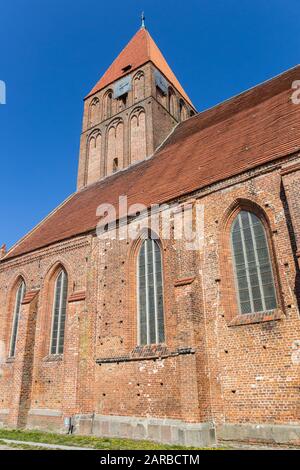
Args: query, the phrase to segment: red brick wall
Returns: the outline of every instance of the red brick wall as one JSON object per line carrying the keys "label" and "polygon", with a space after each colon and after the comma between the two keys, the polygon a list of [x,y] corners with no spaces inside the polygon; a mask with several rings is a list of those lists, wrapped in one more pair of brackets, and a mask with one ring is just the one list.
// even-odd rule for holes
{"label": "red brick wall", "polygon": [[[211,187],[193,195],[205,208],[204,245],[199,251],[186,251],[182,241],[162,241],[164,275],[166,343],[160,348],[137,348],[137,329],[135,287],[135,267],[136,245],[126,241],[101,242],[94,236],[80,237],[10,261],[0,263],[0,334],[7,347],[11,320],[11,292],[18,277],[23,276],[29,291],[39,290],[37,296],[22,312],[20,335],[27,335],[31,324],[34,329],[33,356],[24,357],[24,338],[18,337],[16,361],[0,364],[3,372],[0,382],[0,409],[10,410],[9,422],[23,417],[19,405],[26,403],[26,408],[62,411],[62,417],[42,417],[40,423],[62,423],[63,417],[78,413],[178,418],[188,422],[201,422],[212,420],[217,423],[299,423],[299,358],[300,322],[295,282],[298,266],[295,260],[285,205],[293,202],[282,198],[282,177],[278,163]],[[236,315],[236,301],[232,291],[233,281],[226,227],[232,211],[245,205],[259,208],[266,221],[280,301],[275,315],[255,316],[246,323],[231,321]],[[64,265],[69,277],[69,296],[79,300],[68,303],[64,356],[60,358],[49,357],[50,328],[52,311],[53,277],[59,265]],[[26,386],[21,393],[21,403],[13,399],[20,390],[20,381],[13,378],[31,369],[31,387]],[[31,414],[27,422],[35,426],[40,419]],[[29,320],[28,313],[36,308],[36,319]],[[299,217],[297,206],[293,205],[293,217]]]}

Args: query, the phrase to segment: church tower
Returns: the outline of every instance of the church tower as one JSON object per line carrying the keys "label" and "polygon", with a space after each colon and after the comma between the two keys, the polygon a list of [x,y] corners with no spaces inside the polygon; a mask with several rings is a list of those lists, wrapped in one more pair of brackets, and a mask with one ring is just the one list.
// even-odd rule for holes
{"label": "church tower", "polygon": [[142,27],[135,35],[84,100],[83,128],[81,138],[78,178],[78,190],[83,188],[151,156],[178,123],[195,114],[195,109],[190,100],[167,63],[161,52],[145,27],[143,22]]}

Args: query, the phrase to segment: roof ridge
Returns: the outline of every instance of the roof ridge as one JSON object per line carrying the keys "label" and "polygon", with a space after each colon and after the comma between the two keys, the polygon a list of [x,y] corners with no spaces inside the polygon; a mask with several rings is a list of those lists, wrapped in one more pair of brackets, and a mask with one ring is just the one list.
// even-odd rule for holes
{"label": "roof ridge", "polygon": [[[287,89],[287,76],[298,70],[300,65],[296,65],[288,70],[255,85],[214,105],[199,112],[193,116],[191,116],[183,122],[179,123],[178,130],[181,130],[187,127],[192,120],[198,120],[207,118],[206,126],[205,124],[202,129],[206,129],[219,123],[225,121],[234,115],[237,115],[249,109],[254,108],[275,96],[279,94],[285,89]],[[268,86],[273,83],[279,80],[281,77],[285,77],[286,85],[285,87],[280,87],[271,93]],[[242,108],[234,109],[234,104],[239,100],[244,100],[246,105]],[[184,138],[188,138],[191,134],[199,131],[199,128],[195,126]],[[254,104],[250,99],[255,91],[257,100]],[[212,114],[220,110],[220,108],[223,109],[223,113],[216,115]],[[266,93],[263,95],[259,95],[259,93],[266,88]],[[228,111],[232,111],[225,116],[225,111]],[[164,143],[167,145],[173,141]],[[246,100],[250,100],[247,105]],[[171,140],[172,135],[168,136]],[[279,82],[283,85],[285,82]]]}

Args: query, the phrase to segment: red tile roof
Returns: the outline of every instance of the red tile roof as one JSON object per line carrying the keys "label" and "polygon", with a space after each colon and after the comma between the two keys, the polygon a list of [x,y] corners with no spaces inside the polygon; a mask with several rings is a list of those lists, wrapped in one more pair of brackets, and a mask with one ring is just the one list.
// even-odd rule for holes
{"label": "red tile roof", "polygon": [[189,98],[185,92],[174,74],[170,68],[163,55],[149,33],[145,28],[141,28],[135,35],[128,44],[122,51],[105,73],[96,85],[91,91],[88,96],[91,96],[116,80],[126,75],[126,73],[123,73],[123,69],[129,65],[131,65],[130,71],[133,71],[150,60],[164,75],[167,79],[188,102],[193,106]]}
{"label": "red tile roof", "polygon": [[178,125],[163,147],[151,158],[90,186],[73,195],[18,244],[13,247],[1,261],[20,255],[68,238],[94,230],[99,221],[96,216],[96,208],[103,203],[110,203],[117,208],[119,195],[128,195],[128,204],[141,203],[147,206],[156,203],[162,203],[267,163],[296,152],[300,150],[300,105],[293,104],[291,100],[292,91],[292,82],[300,78],[300,66],[297,67],[267,82],[198,115]]}

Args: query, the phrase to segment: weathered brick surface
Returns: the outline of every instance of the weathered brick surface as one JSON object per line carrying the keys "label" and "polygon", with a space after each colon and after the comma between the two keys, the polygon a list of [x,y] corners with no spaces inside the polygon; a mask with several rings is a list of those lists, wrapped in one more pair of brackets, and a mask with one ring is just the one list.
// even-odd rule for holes
{"label": "weathered brick surface", "polygon": [[[170,442],[172,433],[182,432],[171,423],[161,426],[162,419],[179,420],[193,427],[198,423],[211,423],[226,436],[226,425],[243,424],[292,425],[299,425],[300,409],[300,276],[299,272],[300,228],[298,136],[295,131],[299,111],[289,101],[288,80],[296,74],[295,70],[260,87],[260,92],[253,90],[184,123],[168,140],[168,144],[150,160],[102,183],[78,193],[6,256],[3,249],[0,265],[0,340],[4,355],[0,368],[0,423],[11,426],[41,427],[62,430],[65,417],[82,415],[81,429],[89,433],[94,417],[101,432],[119,434],[123,425],[125,435],[145,435],[140,422],[132,429],[127,419],[120,424],[100,419],[110,417],[155,418],[163,440]],[[204,220],[201,247],[187,251],[185,241],[176,239],[176,229],[172,218],[170,240],[162,238],[162,225],[158,227],[163,264],[165,344],[138,347],[136,285],[137,257],[141,239],[100,240],[95,231],[99,187],[102,197],[114,202],[125,192],[131,202],[143,202],[148,206],[159,201],[190,204],[190,213],[195,217],[197,208],[203,207]],[[109,131],[115,120],[122,121],[124,140],[116,155],[123,168],[152,154],[179,121],[179,108],[171,116],[167,98],[157,95],[153,64],[149,62],[134,71],[132,90],[128,94],[126,104],[119,100],[113,102],[111,116],[107,115],[110,84],[85,100],[78,178],[79,189],[112,171],[114,144],[107,148]],[[235,216],[243,209],[252,211],[261,219],[266,231],[276,287],[277,306],[276,311],[251,315],[239,315],[235,290],[230,239],[230,228]],[[54,285],[57,273],[62,266],[68,274],[68,300],[63,356],[50,355],[50,343]],[[27,293],[21,308],[15,359],[8,358],[16,290],[21,277],[25,280]],[[100,158],[87,154],[89,138],[100,133]],[[251,102],[267,130],[252,117]],[[285,116],[284,124],[278,113],[279,106]],[[136,128],[129,130],[134,117]],[[149,421],[149,435],[154,432]]]}
{"label": "weathered brick surface", "polygon": [[[40,416],[30,413],[27,419],[27,426],[63,427],[63,416],[93,413],[100,415],[132,416],[180,419],[187,422],[244,423],[294,424],[299,422],[299,367],[300,323],[295,279],[298,268],[290,239],[290,231],[282,198],[280,165],[273,166],[213,187],[192,196],[204,205],[205,222],[204,245],[200,252],[186,251],[182,241],[163,241],[166,344],[162,349],[137,348],[137,327],[135,285],[135,244],[125,241],[100,241],[94,236],[81,237],[1,264],[1,336],[7,347],[11,322],[11,292],[18,277],[23,276],[29,290],[38,290],[36,318],[27,321],[30,304],[22,307],[16,360],[2,364],[1,393],[1,408],[10,412],[2,417],[4,422],[17,424],[24,410],[40,409],[61,411],[61,416]],[[274,320],[271,314],[248,320],[248,324],[231,324],[236,314],[236,301],[231,291],[233,279],[226,224],[232,211],[245,206],[260,209],[266,220],[277,286],[279,319]],[[61,264],[69,274],[69,294],[80,292],[68,306],[64,356],[59,358],[49,356],[53,276]],[[33,355],[24,355],[24,341],[35,324]],[[32,382],[19,395],[20,383],[27,373]],[[285,203],[293,204],[291,192]],[[224,268],[224,255],[228,265]],[[186,355],[179,352],[188,349]]]}
{"label": "weathered brick surface", "polygon": [[[179,101],[183,99],[179,92],[173,88],[175,99],[175,108],[174,113],[170,115],[170,105],[167,95],[163,101],[159,100],[154,76],[155,68],[152,63],[148,62],[137,70],[131,73],[132,88],[126,96],[126,104],[120,99],[112,99],[111,106],[111,115],[108,116],[106,106],[106,97],[109,92],[113,93],[113,88],[111,84],[84,100],[84,107],[83,126],[81,138],[78,177],[78,190],[113,173],[113,160],[118,158],[118,170],[123,169],[152,155],[180,120]],[[96,135],[100,135],[97,148],[90,146],[90,140]],[[194,111],[188,102],[184,100],[188,115]]]}

